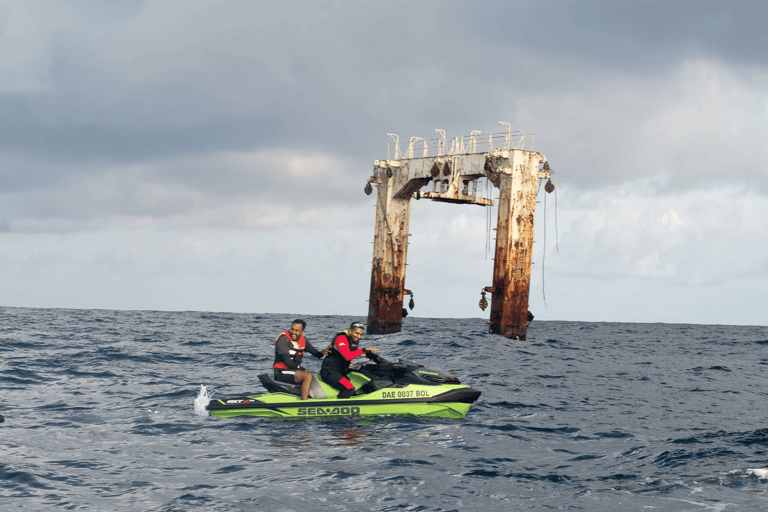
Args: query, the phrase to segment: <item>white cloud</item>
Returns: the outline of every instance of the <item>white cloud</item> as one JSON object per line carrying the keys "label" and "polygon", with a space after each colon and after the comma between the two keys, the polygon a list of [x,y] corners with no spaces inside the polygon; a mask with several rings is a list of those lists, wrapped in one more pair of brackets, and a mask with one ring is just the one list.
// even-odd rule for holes
{"label": "white cloud", "polygon": [[768,130],[768,70],[732,68],[721,62],[708,60],[692,60],[681,65],[674,74],[644,79],[633,76],[601,77],[595,88],[528,96],[508,101],[507,109],[517,109],[520,126],[535,126],[539,134],[537,147],[547,155],[558,179],[576,183],[582,188],[599,188],[603,185],[654,178],[646,183],[660,193],[706,187],[714,183],[726,185],[744,181],[764,192],[768,191]]}
{"label": "white cloud", "polygon": [[350,225],[357,221],[346,210],[359,208],[363,201],[362,186],[365,177],[355,177],[351,171],[353,164],[347,160],[316,152],[300,153],[288,150],[269,149],[252,151],[227,151],[133,164],[110,164],[78,172],[70,169],[67,174],[60,174],[49,184],[38,181],[20,193],[8,194],[4,208],[11,230],[21,232],[97,230],[114,228],[193,229],[267,229],[291,225]]}
{"label": "white cloud", "polygon": [[[764,240],[768,238],[768,228],[762,220],[768,216],[768,199],[738,185],[659,196],[648,194],[645,184],[641,183],[635,188],[627,182],[620,187],[607,187],[599,191],[579,192],[568,187],[561,187],[559,254],[548,262],[548,269],[555,274],[589,277],[596,279],[630,278],[655,280],[685,286],[713,285],[759,273],[765,257]],[[546,248],[553,254],[554,240],[550,239]],[[543,218],[537,218],[537,234],[540,233]],[[548,222],[553,222],[550,212]]]}
{"label": "white cloud", "polygon": [[241,312],[310,312],[320,314],[338,314],[339,309],[364,315],[368,288],[357,285],[370,277],[370,266],[359,263],[370,257],[369,245],[358,243],[362,234],[358,231],[321,229],[297,230],[288,228],[279,232],[211,230],[195,232],[148,230],[109,230],[62,235],[42,234],[2,234],[0,277],[0,304],[8,306],[228,311]]}

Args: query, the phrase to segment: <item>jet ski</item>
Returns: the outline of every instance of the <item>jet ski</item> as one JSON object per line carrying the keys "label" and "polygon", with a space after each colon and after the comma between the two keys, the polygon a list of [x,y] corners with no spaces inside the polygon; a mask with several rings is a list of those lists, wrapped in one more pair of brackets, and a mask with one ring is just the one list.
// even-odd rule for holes
{"label": "jet ski", "polygon": [[458,378],[428,368],[405,358],[392,363],[379,356],[374,356],[374,361],[358,367],[347,376],[356,389],[351,397],[343,399],[336,398],[339,392],[314,374],[308,400],[300,400],[300,385],[275,381],[270,373],[257,376],[268,393],[211,400],[206,407],[210,415],[219,417],[252,416],[279,418],[333,418],[349,416],[368,416],[391,415],[462,418],[482,393],[462,384]]}

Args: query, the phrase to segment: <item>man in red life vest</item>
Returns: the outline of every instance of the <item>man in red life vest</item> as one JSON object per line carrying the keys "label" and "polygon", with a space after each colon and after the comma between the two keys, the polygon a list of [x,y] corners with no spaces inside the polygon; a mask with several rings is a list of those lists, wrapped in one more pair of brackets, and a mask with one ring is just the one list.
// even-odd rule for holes
{"label": "man in red life vest", "polygon": [[301,400],[307,400],[312,380],[312,374],[301,366],[302,360],[305,350],[309,352],[317,358],[321,358],[328,353],[328,348],[321,351],[316,350],[303,335],[306,324],[305,320],[297,319],[292,322],[291,329],[280,334],[275,341],[275,360],[273,366],[275,379],[284,382],[301,384]]}
{"label": "man in red life vest", "polygon": [[364,355],[370,359],[377,354],[377,349],[370,347],[359,349],[358,344],[363,335],[364,327],[362,323],[353,322],[348,330],[340,332],[335,336],[331,344],[329,353],[323,361],[321,368],[320,375],[323,381],[340,391],[337,398],[349,398],[354,392],[354,387],[347,377],[350,370],[350,362],[357,357]]}

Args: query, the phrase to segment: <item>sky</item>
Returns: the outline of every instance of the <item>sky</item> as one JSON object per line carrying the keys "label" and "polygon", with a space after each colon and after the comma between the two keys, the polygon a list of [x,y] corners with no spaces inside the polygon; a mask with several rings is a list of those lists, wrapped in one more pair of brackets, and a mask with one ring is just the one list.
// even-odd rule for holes
{"label": "sky", "polygon": [[[85,1],[0,0],[0,306],[17,307],[278,313],[367,317],[376,196],[363,193],[375,159],[385,158],[389,133],[433,139],[441,128],[449,137],[502,131],[499,121],[536,135],[535,149],[548,157],[556,192],[539,194],[529,308],[539,320],[754,325],[768,324],[768,46],[768,4],[760,1],[418,1],[257,1],[253,0]],[[488,318],[478,307],[481,288],[492,285],[493,253],[485,247],[489,213],[485,207],[412,201],[406,287],[414,292],[414,317]]]}

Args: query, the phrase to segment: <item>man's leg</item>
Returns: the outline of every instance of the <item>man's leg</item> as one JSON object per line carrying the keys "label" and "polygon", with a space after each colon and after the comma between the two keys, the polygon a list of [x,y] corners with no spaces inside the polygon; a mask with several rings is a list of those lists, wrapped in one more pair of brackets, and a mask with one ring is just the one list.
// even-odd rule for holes
{"label": "man's leg", "polygon": [[312,376],[311,372],[304,370],[297,370],[294,376],[294,382],[297,384],[301,384],[301,399],[307,401],[312,381]]}
{"label": "man's leg", "polygon": [[338,398],[344,399],[350,397],[355,392],[354,387],[347,377],[343,377],[339,382],[345,389],[338,394]]}
{"label": "man's leg", "polygon": [[348,398],[355,392],[354,387],[347,377],[338,372],[321,369],[321,379],[328,384],[339,391],[338,398]]}

